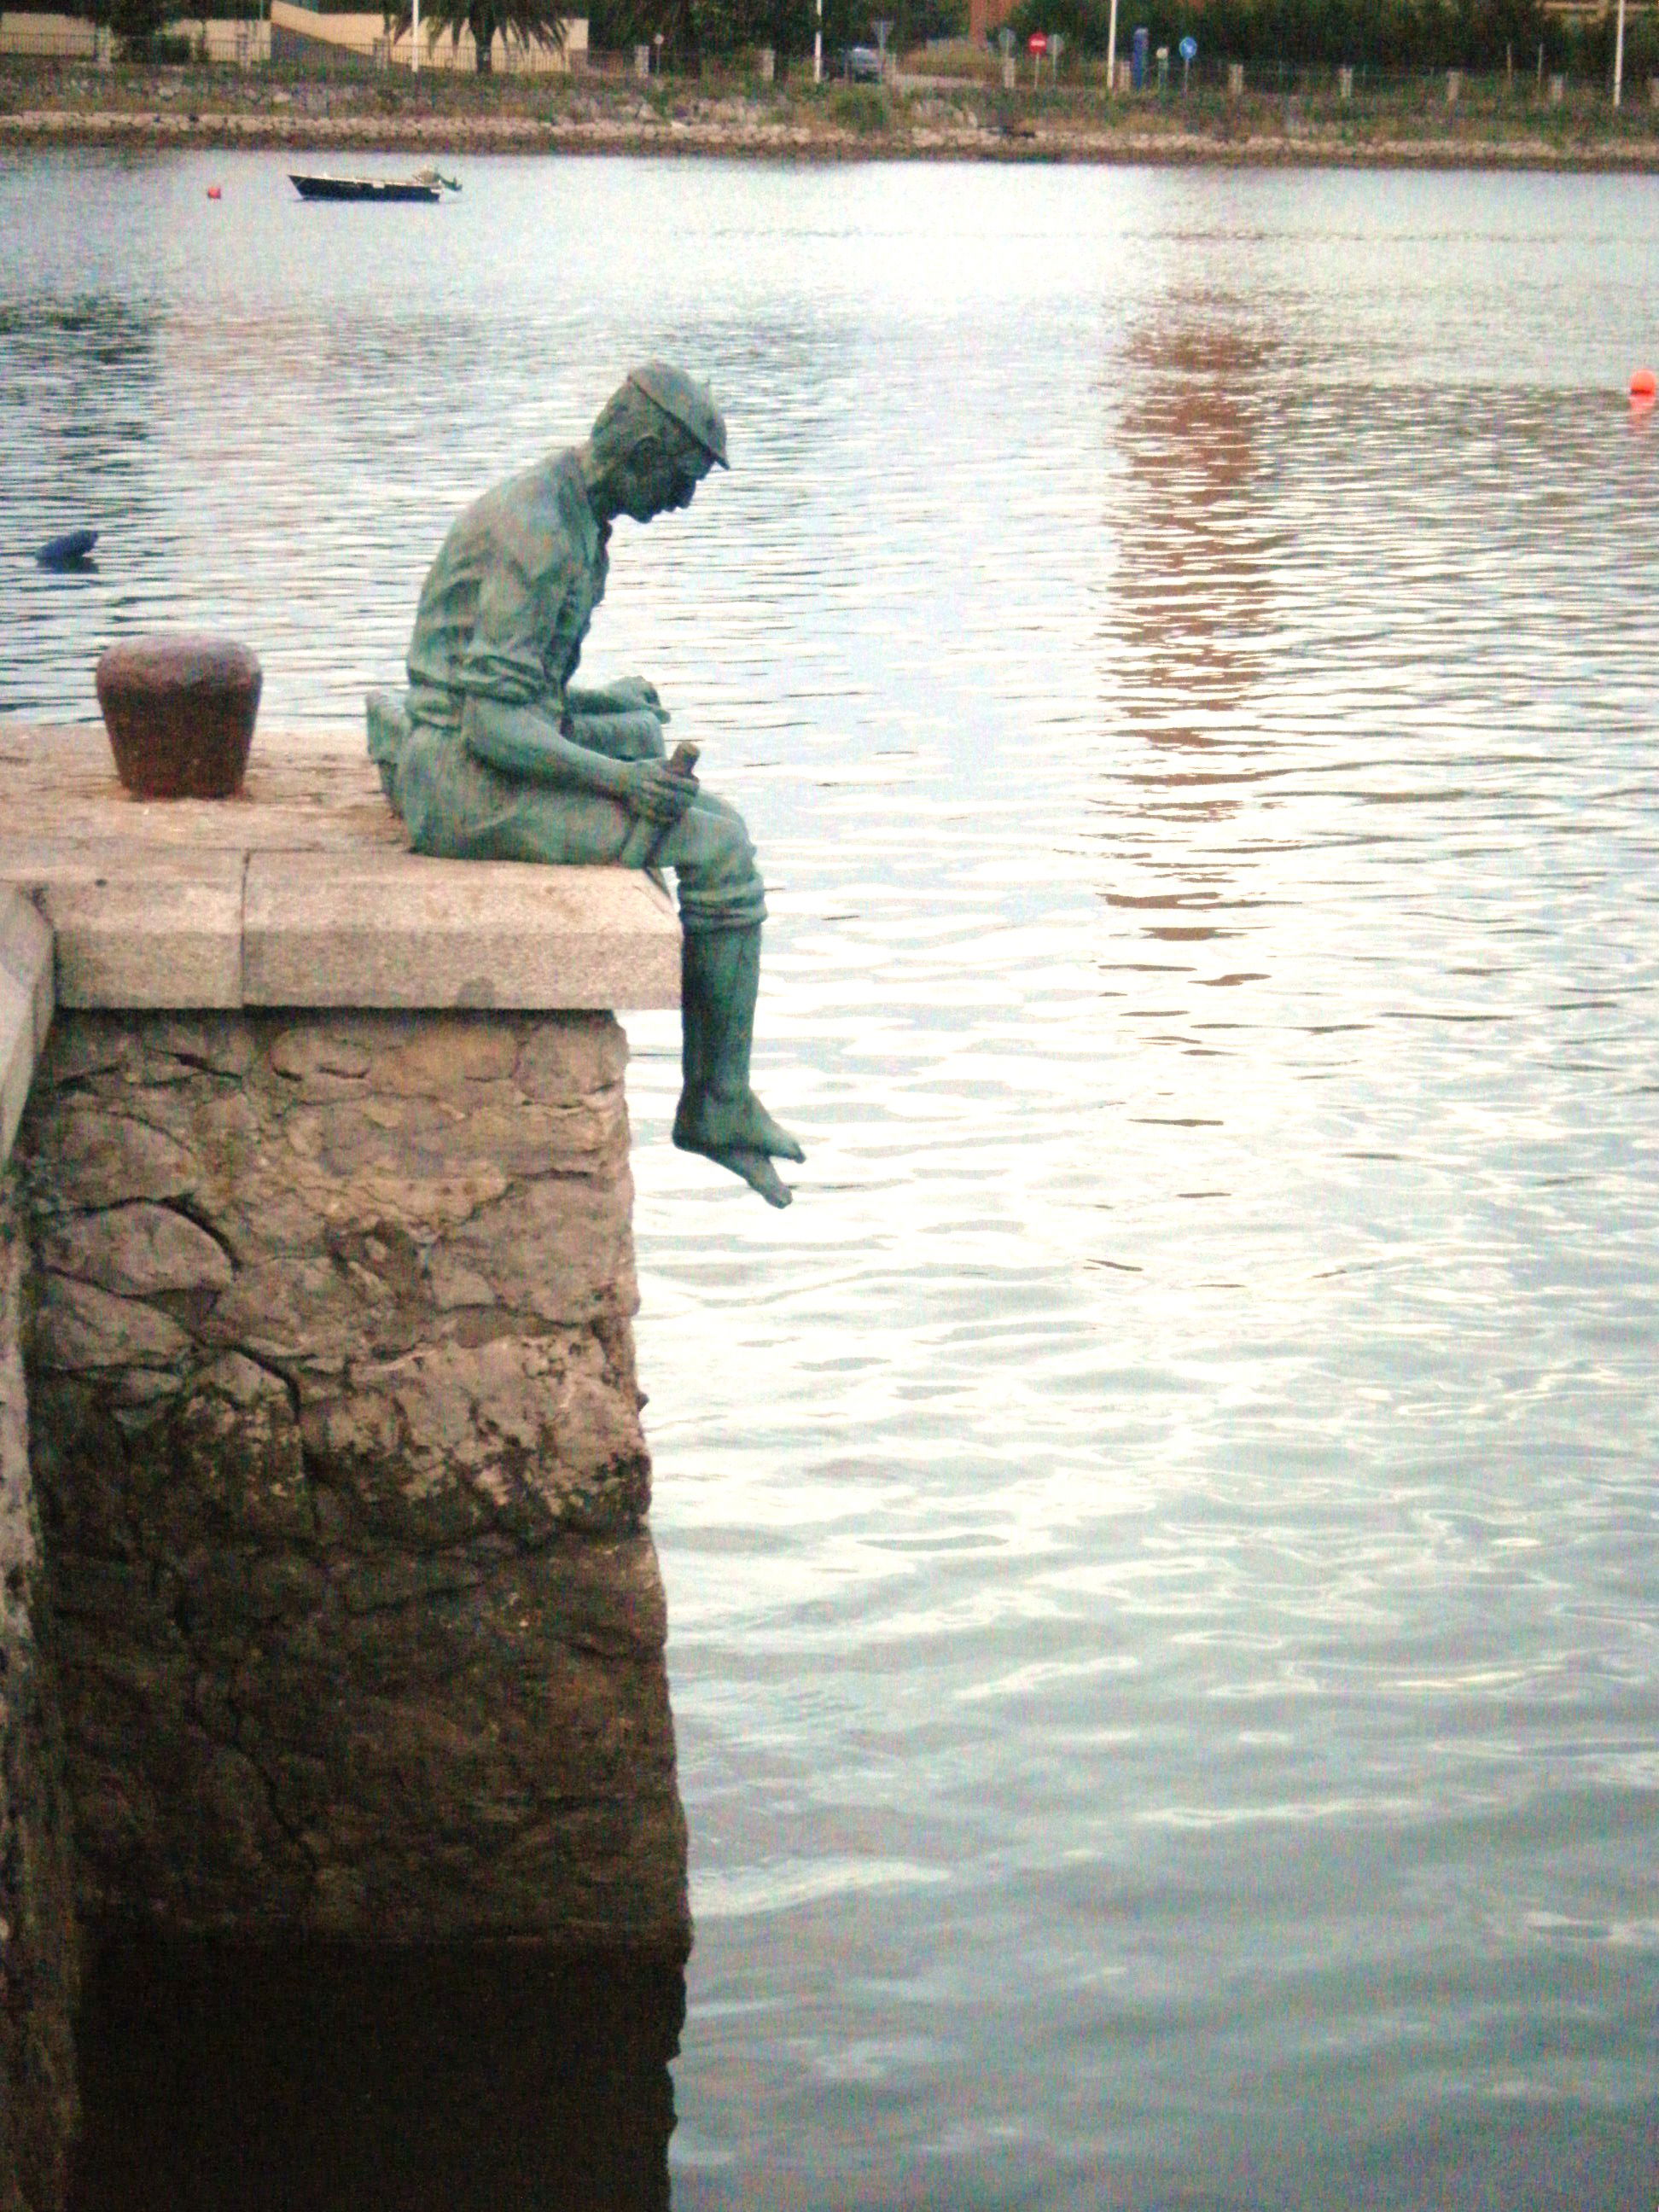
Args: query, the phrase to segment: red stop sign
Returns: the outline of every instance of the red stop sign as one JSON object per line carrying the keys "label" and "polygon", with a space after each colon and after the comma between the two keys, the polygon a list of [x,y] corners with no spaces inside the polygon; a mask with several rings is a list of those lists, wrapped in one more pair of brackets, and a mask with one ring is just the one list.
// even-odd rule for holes
{"label": "red stop sign", "polygon": [[1047,52],[1048,42],[1045,33],[1036,32],[1030,34],[1028,40],[1028,49],[1032,54],[1040,55]]}

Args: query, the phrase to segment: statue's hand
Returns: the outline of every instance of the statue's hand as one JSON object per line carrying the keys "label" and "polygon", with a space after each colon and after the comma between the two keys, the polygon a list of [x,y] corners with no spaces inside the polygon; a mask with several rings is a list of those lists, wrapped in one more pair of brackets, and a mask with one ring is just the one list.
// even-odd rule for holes
{"label": "statue's hand", "polygon": [[654,685],[647,679],[637,676],[629,676],[620,679],[611,687],[612,696],[621,700],[629,700],[652,710],[664,724],[670,719],[667,710],[662,708],[659,696]]}
{"label": "statue's hand", "polygon": [[621,799],[631,812],[643,819],[668,827],[678,822],[696,797],[698,787],[693,776],[670,772],[663,763],[649,760],[629,764],[623,774]]}

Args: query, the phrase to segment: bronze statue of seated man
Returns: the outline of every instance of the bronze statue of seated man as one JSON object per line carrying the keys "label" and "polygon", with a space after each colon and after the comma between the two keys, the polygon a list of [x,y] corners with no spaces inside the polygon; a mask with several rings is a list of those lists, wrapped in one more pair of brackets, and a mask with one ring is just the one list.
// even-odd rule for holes
{"label": "bronze statue of seated man", "polygon": [[712,465],[727,466],[725,423],[707,387],[680,370],[655,362],[633,371],[601,412],[586,444],[553,455],[485,494],[453,523],[423,584],[407,659],[409,688],[401,702],[381,692],[368,697],[368,750],[419,854],[556,864],[659,865],[675,871],[682,924],[683,1085],[673,1140],[735,1172],[776,1206],[790,1202],[774,1159],[802,1160],[799,1145],[767,1114],[749,1084],[764,892],[744,822],[735,810],[666,763],[661,732],[667,717],[652,685],[632,677],[599,690],[573,685],[582,642],[605,585],[611,523],[620,514],[641,523],[687,505]]}

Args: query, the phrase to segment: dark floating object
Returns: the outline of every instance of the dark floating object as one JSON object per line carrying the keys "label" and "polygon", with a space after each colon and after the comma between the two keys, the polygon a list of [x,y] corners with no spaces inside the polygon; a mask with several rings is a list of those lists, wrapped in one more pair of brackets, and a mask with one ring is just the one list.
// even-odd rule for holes
{"label": "dark floating object", "polygon": [[440,179],[435,173],[400,179],[290,173],[291,180],[302,198],[312,200],[351,201],[381,203],[436,203],[447,180]]}
{"label": "dark floating object", "polygon": [[221,799],[235,795],[243,782],[262,686],[262,671],[255,654],[237,641],[201,635],[161,634],[110,647],[97,662],[96,688],[120,781],[137,797]]}
{"label": "dark floating object", "polygon": [[95,545],[99,533],[95,530],[80,529],[52,538],[38,550],[35,557],[39,565],[50,569],[64,569],[77,567],[88,558]]}

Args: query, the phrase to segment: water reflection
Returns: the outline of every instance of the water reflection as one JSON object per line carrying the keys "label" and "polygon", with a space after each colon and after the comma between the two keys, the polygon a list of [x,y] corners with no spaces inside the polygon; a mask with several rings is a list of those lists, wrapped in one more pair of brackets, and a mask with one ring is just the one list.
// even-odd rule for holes
{"label": "water reflection", "polygon": [[1111,648],[1124,679],[1119,709],[1133,731],[1153,746],[1202,747],[1222,733],[1242,736],[1231,720],[1259,678],[1265,657],[1275,561],[1283,549],[1284,532],[1273,520],[1262,447],[1267,387],[1279,369],[1273,345],[1237,325],[1237,310],[1219,301],[1207,317],[1192,309],[1153,319],[1135,331],[1123,352],[1124,386],[1111,434],[1123,469],[1115,478],[1109,519],[1119,550],[1109,616]]}
{"label": "water reflection", "polygon": [[0,661],[0,711],[21,711],[44,705],[53,691],[37,689],[40,672],[82,652],[88,632],[101,639],[119,624],[124,593],[94,562],[66,571],[37,568],[32,553],[46,539],[80,528],[129,532],[153,545],[156,520],[147,450],[155,433],[161,374],[159,317],[149,306],[99,294],[76,293],[63,299],[38,294],[0,301],[0,448],[6,455],[8,496],[0,538],[0,589],[7,604],[9,649]]}
{"label": "water reflection", "polygon": [[416,1952],[157,1943],[117,1938],[100,1951],[78,2027],[86,2124],[71,2212],[667,2212],[667,2148],[674,2118],[670,2070],[685,2008],[683,1970],[628,1954],[557,1955],[534,1949],[434,1948]]}
{"label": "water reflection", "polygon": [[[0,227],[7,296],[37,296],[36,262],[100,265],[112,295],[165,293],[172,324],[157,463],[173,542],[143,583],[149,611],[241,629],[267,659],[266,725],[356,719],[362,685],[394,670],[434,533],[468,495],[590,415],[618,360],[683,351],[731,398],[734,467],[673,531],[618,532],[592,666],[646,668],[757,830],[771,890],[762,1087],[811,1142],[799,1203],[774,1218],[668,1144],[679,1067],[672,1018],[629,1018],[641,1321],[698,1940],[676,2084],[675,2212],[894,2206],[1617,2208],[1644,2203],[1656,2125],[1651,1835],[1656,609],[1645,564],[1659,445],[1624,396],[1659,274],[1659,179],[480,161],[416,258],[315,257],[276,157],[212,157],[228,194],[210,222],[191,157],[156,166],[79,229],[76,164],[33,163],[34,229]],[[13,673],[56,710],[86,713],[90,621]],[[236,331],[275,331],[258,381],[238,375]],[[143,254],[172,225],[190,248],[157,280]]]}
{"label": "water reflection", "polygon": [[[0,404],[15,413],[9,425],[17,438],[15,453],[26,450],[25,441],[55,469],[47,470],[79,490],[84,480],[83,448],[91,450],[94,469],[120,469],[129,447],[147,436],[157,379],[158,316],[153,308],[98,293],[59,299],[37,296],[0,301]],[[32,489],[42,489],[38,472]]]}
{"label": "water reflection", "polygon": [[[1243,326],[1237,305],[1220,298],[1155,316],[1135,331],[1124,349],[1121,414],[1113,428],[1118,459],[1109,514],[1119,551],[1106,630],[1116,737],[1091,807],[1108,873],[1100,895],[1108,908],[1137,919],[1119,957],[1103,962],[1108,974],[1188,974],[1190,960],[1150,949],[1236,939],[1246,930],[1237,818],[1271,765],[1259,757],[1269,749],[1249,708],[1267,670],[1276,568],[1284,549],[1263,451],[1268,391],[1280,368],[1274,346]],[[1261,980],[1261,970],[1244,960],[1225,960],[1204,980],[1221,988]]]}

